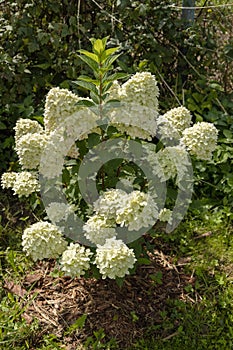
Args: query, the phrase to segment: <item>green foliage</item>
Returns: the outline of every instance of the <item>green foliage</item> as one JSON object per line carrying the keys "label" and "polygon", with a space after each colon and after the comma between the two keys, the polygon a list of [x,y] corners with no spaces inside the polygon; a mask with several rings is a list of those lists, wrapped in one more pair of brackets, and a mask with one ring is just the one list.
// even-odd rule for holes
{"label": "green foliage", "polygon": [[[85,50],[80,52],[82,59],[76,52],[84,47],[90,49],[88,37],[110,36],[110,46],[121,46],[122,57],[116,57],[122,69],[130,73],[140,70],[149,70],[156,75],[161,84],[161,106],[163,110],[176,105],[178,100],[187,102],[190,106],[199,93],[194,112],[206,118],[196,107],[203,103],[207,105],[221,97],[221,91],[231,92],[232,84],[229,72],[232,68],[232,55],[233,51],[231,17],[232,10],[230,7],[196,11],[195,24],[187,29],[180,20],[181,10],[174,7],[174,1],[156,0],[136,1],[123,0],[103,2],[87,2],[74,0],[58,2],[54,0],[40,2],[25,0],[8,0],[0,3],[1,24],[0,33],[0,89],[1,93],[0,124],[0,161],[2,170],[8,169],[9,159],[15,163],[15,157],[12,152],[13,142],[13,128],[18,117],[31,118],[42,115],[43,100],[47,90],[53,86],[70,87],[69,81],[77,79],[78,74],[86,75],[88,71],[82,63],[83,59],[92,64],[98,63],[84,55]],[[210,83],[219,85],[216,91],[209,92]],[[198,80],[203,80],[203,88],[200,93]],[[100,52],[103,47],[96,47],[96,53]],[[110,47],[108,53],[114,53]]]}
{"label": "green foliage", "polygon": [[4,297],[3,294],[2,288],[0,288],[0,292],[2,296],[0,304],[0,345],[3,345],[3,349],[12,349],[10,348],[25,350],[30,348],[30,345],[33,345],[34,341],[34,335],[38,328],[38,322],[33,322],[32,324],[28,325],[26,321],[22,316],[23,313],[27,305],[23,307],[22,302],[18,301],[18,298],[10,293],[7,293]]}
{"label": "green foliage", "polygon": [[219,131],[218,142],[217,148],[213,156],[213,160],[207,164],[198,162],[195,163],[195,168],[196,184],[194,198],[193,206],[196,207],[203,202],[203,204],[209,204],[209,207],[215,208],[219,207],[219,209],[224,210],[226,214],[232,218],[231,209],[233,205],[233,179],[232,175],[233,159],[233,103],[225,98],[223,96],[221,102],[225,112],[219,110],[214,106],[212,104],[210,109],[205,116],[205,120],[209,122],[213,122]]}
{"label": "green foliage", "polygon": [[92,101],[88,101],[84,100],[77,103],[80,106],[93,107],[93,106],[97,107],[100,111],[100,113],[103,113],[102,108],[102,104],[108,100],[108,91],[112,85],[113,81],[117,79],[122,79],[127,77],[127,74],[121,73],[109,74],[113,68],[113,64],[120,55],[114,55],[114,53],[120,48],[118,47],[107,49],[106,48],[108,37],[101,39],[91,39],[92,45],[92,52],[85,50],[78,50],[81,54],[79,58],[88,65],[91,69],[96,79],[83,75],[79,76],[77,81],[73,81],[72,84],[83,88],[86,90],[90,91],[90,96],[92,99]]}

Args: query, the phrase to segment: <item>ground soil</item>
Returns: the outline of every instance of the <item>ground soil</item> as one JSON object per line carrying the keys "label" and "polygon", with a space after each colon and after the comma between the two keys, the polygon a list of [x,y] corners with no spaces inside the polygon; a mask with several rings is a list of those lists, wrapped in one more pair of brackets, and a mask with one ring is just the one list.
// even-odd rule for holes
{"label": "ground soil", "polygon": [[[72,279],[68,277],[52,277],[51,274],[55,267],[54,261],[38,263],[18,286],[6,280],[5,288],[23,297],[26,309],[23,315],[27,322],[31,323],[33,319],[37,319],[41,326],[41,337],[47,333],[54,333],[66,346],[66,350],[76,350],[89,336],[93,336],[93,332],[103,329],[105,336],[102,342],[106,342],[114,338],[121,349],[127,349],[138,339],[151,332],[152,337],[165,339],[175,334],[180,322],[175,320],[173,325],[165,329],[161,327],[163,320],[163,311],[168,312],[172,301],[178,299],[191,302],[183,287],[194,283],[194,278],[189,274],[183,273],[183,263],[174,266],[171,257],[156,249],[151,256],[151,265],[140,266],[135,274],[126,278],[122,287],[118,286],[114,280],[102,280],[78,278]],[[88,316],[82,329],[77,329],[66,336],[64,331],[84,314]],[[152,277],[157,275],[162,276],[161,280],[153,281]]]}

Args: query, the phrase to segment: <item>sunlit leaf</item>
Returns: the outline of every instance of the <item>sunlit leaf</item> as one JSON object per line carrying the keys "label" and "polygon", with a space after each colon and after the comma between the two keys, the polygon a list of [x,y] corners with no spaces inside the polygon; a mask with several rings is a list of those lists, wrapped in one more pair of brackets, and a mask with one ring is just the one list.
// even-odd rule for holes
{"label": "sunlit leaf", "polygon": [[79,56],[78,56],[81,60],[87,64],[94,72],[98,73],[99,69],[99,67],[97,63],[92,59],[89,57],[83,56],[85,55],[81,55]]}
{"label": "sunlit leaf", "polygon": [[120,54],[116,54],[118,55],[114,55],[107,58],[104,63],[103,66],[104,67],[108,69],[110,69],[110,68],[115,61],[122,55]]}
{"label": "sunlit leaf", "polygon": [[99,63],[99,59],[97,55],[86,50],[81,49],[80,51],[79,49],[79,52],[87,57],[91,58],[92,60],[98,63]]}
{"label": "sunlit leaf", "polygon": [[89,90],[96,94],[98,94],[98,91],[95,85],[92,83],[80,80],[76,80],[78,81],[73,81],[72,83],[73,85],[77,85],[84,88],[85,89]]}
{"label": "sunlit leaf", "polygon": [[78,80],[80,80],[93,83],[94,84],[97,86],[99,85],[99,81],[97,79],[93,79],[89,77],[84,75],[80,75],[78,78]]}
{"label": "sunlit leaf", "polygon": [[102,56],[101,57],[102,62],[106,61],[105,60],[119,49],[119,47],[114,47],[116,48],[110,48],[103,52]]}

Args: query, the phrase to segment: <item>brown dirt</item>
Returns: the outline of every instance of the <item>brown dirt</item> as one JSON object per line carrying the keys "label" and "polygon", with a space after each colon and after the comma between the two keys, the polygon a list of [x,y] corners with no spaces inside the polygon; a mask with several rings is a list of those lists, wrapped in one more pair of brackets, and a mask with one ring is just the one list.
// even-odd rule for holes
{"label": "brown dirt", "polygon": [[[53,333],[66,345],[65,350],[78,350],[89,336],[93,336],[93,332],[103,328],[105,335],[103,343],[115,338],[120,349],[127,349],[139,338],[143,337],[150,330],[152,336],[159,339],[169,337],[175,334],[179,325],[179,321],[175,320],[173,325],[166,329],[162,329],[163,318],[161,312],[168,312],[171,307],[171,301],[178,299],[189,302],[194,302],[184,290],[185,285],[195,283],[193,276],[184,273],[183,267],[188,261],[181,261],[179,265],[174,265],[170,256],[163,255],[162,251],[156,250],[151,256],[151,265],[140,266],[134,276],[127,276],[122,287],[118,287],[114,280],[101,280],[78,278],[73,279],[66,277],[52,277],[51,273],[55,268],[55,261],[37,263],[32,273],[28,274],[20,285],[15,285],[10,282],[5,282],[5,289],[24,298],[24,305],[28,305],[23,315],[27,322],[31,323],[33,319],[37,319],[41,326],[40,339],[44,334]],[[66,335],[64,331],[78,319],[83,314],[87,315],[84,327]],[[161,281],[155,283],[150,276],[155,275],[159,272],[162,276]]]}

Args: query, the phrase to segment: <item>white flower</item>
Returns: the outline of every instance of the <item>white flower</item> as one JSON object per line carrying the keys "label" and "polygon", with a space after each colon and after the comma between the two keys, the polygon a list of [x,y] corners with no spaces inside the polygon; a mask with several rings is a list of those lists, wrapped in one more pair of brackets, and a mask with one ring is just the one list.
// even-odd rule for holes
{"label": "white flower", "polygon": [[56,258],[63,253],[67,246],[67,243],[62,236],[58,228],[54,225],[48,222],[41,221],[32,225],[28,228],[24,230],[22,238],[23,251],[25,251],[27,255],[30,255],[34,261],[39,260]]}
{"label": "white flower", "polygon": [[94,204],[94,211],[100,216],[104,216],[106,219],[115,220],[116,224],[120,225],[122,227],[128,227],[129,231],[142,229],[140,228],[144,227],[148,227],[154,224],[158,216],[158,212],[157,205],[152,197],[148,194],[136,190],[129,193],[119,189],[114,189],[104,192]]}
{"label": "white flower", "polygon": [[85,237],[93,243],[97,245],[97,244],[101,245],[104,244],[107,238],[112,238],[116,236],[116,231],[114,227],[114,221],[110,220],[103,216],[97,215],[92,215],[94,216],[90,217],[83,227],[85,234],[84,232]]}
{"label": "white flower", "polygon": [[124,103],[118,108],[116,107],[110,114],[110,121],[111,125],[115,126],[121,133],[125,133],[134,139],[137,138],[151,140],[153,135],[154,137],[156,133],[156,125],[157,111],[144,106],[142,106],[136,103]]}
{"label": "white flower", "polygon": [[122,226],[127,226],[129,231],[142,229],[140,228],[144,227],[148,227],[154,224],[158,217],[158,211],[156,203],[150,195],[143,192],[138,191],[134,191],[127,195],[127,199],[125,203],[121,207],[117,209],[116,214],[116,223]]}
{"label": "white flower", "polygon": [[42,175],[47,178],[54,178],[61,175],[65,155],[77,157],[79,153],[74,143],[77,139],[81,140],[88,137],[88,134],[100,130],[96,130],[97,125],[96,121],[97,117],[90,109],[86,108],[87,109],[82,109],[76,112],[64,121],[61,126],[51,132],[47,136],[47,142],[44,151],[40,160],[40,166],[39,170]]}
{"label": "white flower", "polygon": [[14,126],[15,134],[15,139],[16,143],[22,136],[29,134],[35,134],[33,133],[39,134],[43,134],[44,131],[43,128],[37,121],[29,119],[24,119],[20,118],[16,123],[15,128]]}
{"label": "white flower", "polygon": [[164,149],[160,150],[157,154],[157,158],[159,162],[159,164],[162,169],[164,178],[167,180],[171,178],[175,178],[175,177],[177,174],[177,169],[176,164],[173,160],[169,151],[169,148],[167,147]]}
{"label": "white flower", "polygon": [[89,269],[90,265],[90,257],[94,254],[89,250],[91,249],[86,249],[78,244],[71,243],[65,251],[63,252],[62,257],[60,263],[62,267],[62,271],[64,271],[66,275],[73,277],[80,277],[80,276],[85,274],[85,271]]}
{"label": "white flower", "polygon": [[46,133],[56,129],[57,126],[73,113],[78,110],[78,106],[74,105],[81,99],[79,97],[67,89],[60,89],[59,86],[51,89],[48,93],[46,97],[44,116],[44,122]]}
{"label": "white flower", "polygon": [[100,196],[98,200],[94,202],[94,210],[97,214],[102,215],[109,219],[115,219],[117,210],[121,208],[124,203],[126,203],[127,197],[127,193],[124,191],[120,189],[112,189],[105,192]]}
{"label": "white flower", "polygon": [[137,73],[121,86],[117,83],[114,83],[110,91],[110,97],[118,99],[122,103],[120,107],[114,109],[110,115],[111,124],[117,128],[120,132],[128,134],[132,138],[138,138],[150,140],[156,133],[156,119],[158,115],[158,99],[159,91],[155,77],[148,72],[141,73]]}
{"label": "white flower", "polygon": [[162,222],[170,222],[171,220],[172,211],[170,209],[164,208],[159,212],[159,217],[158,219]]}
{"label": "white flower", "polygon": [[14,192],[14,194],[20,196],[18,197],[24,196],[28,196],[33,193],[36,192],[40,191],[40,185],[38,179],[38,174],[34,172],[31,172],[23,171],[18,173],[17,173],[14,184],[13,184],[12,188]]}
{"label": "white flower", "polygon": [[123,92],[121,88],[121,86],[116,79],[115,81],[113,81],[112,85],[108,91],[109,95],[109,99],[111,100],[114,99],[120,100],[122,96]]}
{"label": "white flower", "polygon": [[99,127],[98,129],[97,121],[100,117],[88,108],[87,107],[83,107],[76,112],[71,115],[70,116],[65,123],[68,136],[72,136],[73,138],[76,134],[77,135],[76,139],[81,140],[87,138],[89,133],[96,133],[101,134],[101,131]]}
{"label": "white flower", "polygon": [[107,277],[111,279],[115,279],[117,277],[123,277],[127,274],[129,274],[129,269],[133,268],[134,264],[136,260],[133,250],[128,247],[123,241],[113,238],[109,238],[111,239],[107,239],[104,245],[98,245],[96,250],[96,254],[95,263],[99,269],[103,279]]}
{"label": "white flower", "polygon": [[181,136],[179,131],[170,120],[169,120],[162,115],[160,115],[157,120],[157,132],[156,136],[161,140],[162,140],[166,146],[167,140],[179,140]]}
{"label": "white flower", "polygon": [[72,207],[64,203],[55,202],[51,202],[47,208],[46,206],[46,211],[50,220],[53,222],[57,223],[63,220],[66,220],[69,214],[73,212]]}
{"label": "white flower", "polygon": [[216,149],[218,131],[214,125],[210,123],[206,122],[199,122],[192,126],[193,127],[188,128],[183,131],[183,136],[181,141],[187,148],[190,154],[195,156],[199,159],[204,160],[210,160],[212,156],[212,152]]}
{"label": "white flower", "polygon": [[190,111],[186,108],[182,106],[180,107],[174,108],[165,113],[163,116],[166,119],[171,123],[172,127],[173,127],[181,134],[183,130],[184,130],[190,126],[192,117],[191,116]]}
{"label": "white flower", "polygon": [[187,151],[183,145],[177,145],[179,146],[167,147],[159,151],[157,154],[157,158],[159,162],[159,164],[162,169],[165,180],[173,179],[176,178],[176,183],[178,186],[182,185],[182,180],[185,179],[189,175],[192,168],[192,164]]}
{"label": "white flower", "polygon": [[19,162],[21,165],[23,169],[36,169],[39,165],[42,152],[45,147],[47,141],[47,137],[45,134],[35,133],[31,134],[29,133],[19,138],[16,142],[16,146],[15,148],[19,158]]}
{"label": "white flower", "polygon": [[122,95],[124,96],[121,100],[127,103],[135,103],[157,111],[158,109],[158,101],[159,91],[155,77],[151,73],[147,72],[143,72],[141,73],[137,73],[132,76],[129,80],[122,85]]}
{"label": "white flower", "polygon": [[3,173],[1,179],[1,185],[4,190],[6,187],[6,189],[11,188],[13,187],[18,173],[14,172],[5,172],[7,173]]}

